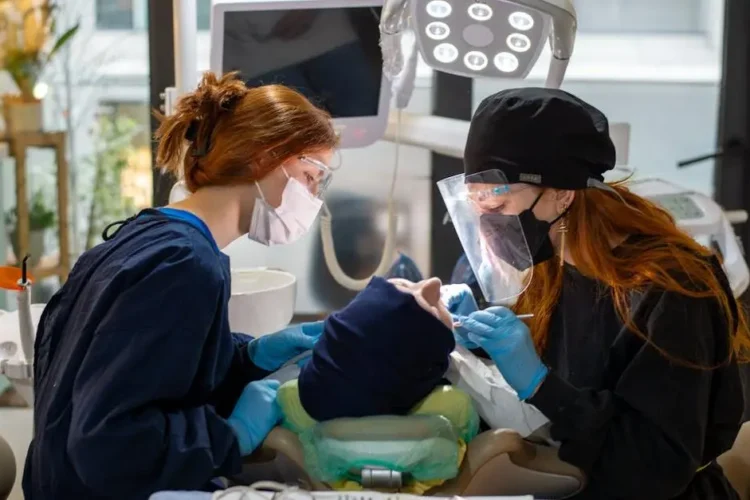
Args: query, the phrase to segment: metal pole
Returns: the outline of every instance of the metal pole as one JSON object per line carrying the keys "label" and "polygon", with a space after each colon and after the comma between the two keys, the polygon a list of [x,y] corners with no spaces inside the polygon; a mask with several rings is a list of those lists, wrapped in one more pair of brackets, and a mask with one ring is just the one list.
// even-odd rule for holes
{"label": "metal pole", "polygon": [[[432,174],[431,229],[431,266],[430,275],[439,277],[448,284],[454,267],[462,253],[463,249],[453,226],[443,222],[446,212],[446,207],[437,187],[437,182],[447,177],[463,172],[463,159],[447,156],[432,152],[431,157]],[[435,71],[433,77],[433,115],[435,116],[467,121],[471,119],[473,104],[473,79]]]}
{"label": "metal pole", "polygon": [[[173,10],[173,4],[165,0],[149,0],[148,29],[149,34],[150,108],[158,109],[165,104],[164,101],[165,89],[173,87],[175,81],[174,62]],[[162,206],[167,204],[169,193],[174,181],[172,176],[163,174],[156,167],[153,171],[153,206]],[[151,136],[153,136],[159,124],[153,116],[151,122]],[[152,143],[152,157],[153,165],[156,165],[155,154],[156,143]],[[165,107],[162,111],[166,111]]]}
{"label": "metal pole", "polygon": [[197,27],[197,13],[196,0],[173,0],[173,7],[175,81],[178,96],[190,91],[197,85],[197,56],[196,49]]}
{"label": "metal pole", "polygon": [[[715,199],[727,210],[741,210],[750,211],[750,143],[750,57],[750,33],[746,30],[750,19],[750,4],[745,0],[727,0],[725,6],[724,46],[723,73],[720,100],[718,141],[718,149],[725,150],[734,145],[735,154],[727,154],[717,157],[715,165]],[[745,224],[738,227],[738,233],[741,237],[746,251],[750,249],[750,225]]]}

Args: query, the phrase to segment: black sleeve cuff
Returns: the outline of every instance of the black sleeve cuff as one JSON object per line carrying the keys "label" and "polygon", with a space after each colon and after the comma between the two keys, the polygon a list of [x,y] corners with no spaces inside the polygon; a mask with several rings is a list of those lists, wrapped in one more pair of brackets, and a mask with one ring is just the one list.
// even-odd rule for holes
{"label": "black sleeve cuff", "polygon": [[547,375],[535,394],[526,401],[539,409],[548,419],[554,423],[566,420],[572,409],[576,406],[575,403],[579,397],[580,391],[561,378],[551,371]]}
{"label": "black sleeve cuff", "polygon": [[560,441],[573,440],[583,440],[590,441],[593,434],[598,433],[613,416],[615,408],[611,393],[604,391],[599,392],[575,387],[554,373],[550,371],[536,393],[526,401],[539,409],[552,423],[551,433],[553,439]]}

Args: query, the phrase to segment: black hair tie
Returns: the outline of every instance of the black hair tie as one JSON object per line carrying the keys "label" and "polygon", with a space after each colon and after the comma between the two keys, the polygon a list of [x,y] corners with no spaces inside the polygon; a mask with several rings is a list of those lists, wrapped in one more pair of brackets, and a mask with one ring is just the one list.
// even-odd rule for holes
{"label": "black hair tie", "polygon": [[[102,233],[102,238],[104,241],[108,241],[115,237],[123,227],[137,218],[137,214],[126,219],[113,222],[107,225],[104,229]],[[109,232],[113,228],[115,229],[110,235]]]}

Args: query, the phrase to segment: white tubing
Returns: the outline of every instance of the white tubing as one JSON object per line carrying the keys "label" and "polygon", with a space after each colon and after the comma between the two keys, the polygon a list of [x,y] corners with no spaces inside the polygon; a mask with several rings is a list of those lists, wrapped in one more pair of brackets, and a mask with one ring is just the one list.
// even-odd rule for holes
{"label": "white tubing", "polygon": [[396,242],[397,217],[394,198],[395,188],[398,172],[400,144],[398,134],[400,127],[401,111],[397,110],[397,131],[395,141],[395,162],[387,207],[388,219],[387,232],[382,255],[380,262],[373,274],[367,278],[359,280],[350,277],[341,268],[336,255],[332,232],[332,216],[326,205],[323,206],[323,211],[320,222],[321,237],[325,261],[331,275],[338,284],[347,289],[357,291],[364,289],[373,276],[384,276],[393,264]]}
{"label": "white tubing", "polygon": [[31,288],[28,282],[25,284],[19,283],[23,288],[17,293],[17,300],[20,329],[20,335],[22,351],[24,357],[24,361],[29,364],[33,364],[34,330],[31,313]]}

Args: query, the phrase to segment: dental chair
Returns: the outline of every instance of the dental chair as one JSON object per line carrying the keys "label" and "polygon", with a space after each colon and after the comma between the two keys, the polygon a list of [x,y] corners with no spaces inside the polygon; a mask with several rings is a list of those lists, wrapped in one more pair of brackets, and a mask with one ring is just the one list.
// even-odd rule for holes
{"label": "dental chair", "polygon": [[[481,433],[469,443],[457,476],[425,492],[429,496],[453,496],[532,495],[548,499],[561,499],[570,497],[581,491],[585,485],[585,475],[577,468],[561,461],[554,449],[527,441],[514,431],[501,429]],[[332,490],[330,484],[318,480],[308,473],[305,462],[303,445],[297,435],[283,427],[277,427],[270,433],[260,450],[246,459],[241,474],[230,479],[230,485],[247,485],[263,479],[269,479],[315,491]],[[353,471],[361,479],[357,481],[364,489],[388,492],[400,491],[408,474],[385,469],[374,463],[370,467],[365,457],[361,470]],[[399,417],[404,419],[398,427],[398,440],[411,432],[415,435],[420,435],[418,424],[407,417]],[[336,421],[328,421],[328,428],[347,425]],[[368,426],[366,417],[358,420],[362,429]],[[366,449],[366,439],[362,439],[362,449]]]}
{"label": "dental chair", "polygon": [[0,436],[0,500],[6,500],[10,495],[15,483],[16,475],[16,466],[15,457],[8,443]]}

